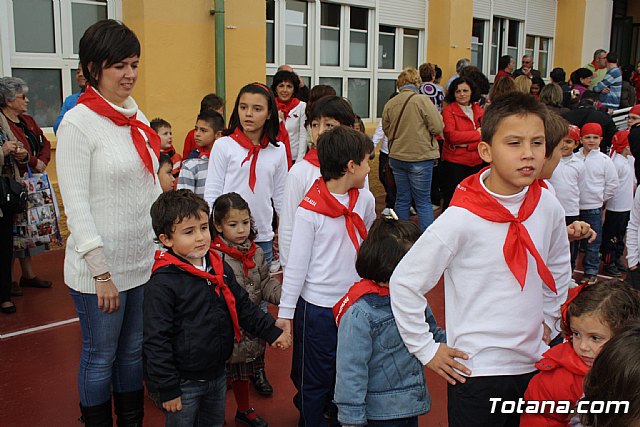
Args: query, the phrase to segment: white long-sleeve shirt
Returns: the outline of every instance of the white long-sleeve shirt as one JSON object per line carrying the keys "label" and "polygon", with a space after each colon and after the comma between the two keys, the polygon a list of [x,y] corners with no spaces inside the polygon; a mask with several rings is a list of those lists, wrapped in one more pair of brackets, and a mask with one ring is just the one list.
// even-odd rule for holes
{"label": "white long-sleeve shirt", "polygon": [[[554,277],[558,293],[553,293],[542,281],[537,271],[534,258],[528,253],[528,265],[525,285],[522,289],[504,260],[503,247],[509,224],[487,221],[460,207],[450,207],[428,228],[395,269],[390,281],[391,303],[397,325],[406,347],[425,365],[435,356],[438,346],[423,319],[427,303],[424,294],[433,288],[444,273],[447,345],[461,350],[469,355],[469,361],[458,360],[472,370],[472,376],[517,375],[535,371],[534,364],[549,347],[543,342],[543,322],[553,330],[560,317],[560,306],[565,300],[571,275],[569,246],[563,209],[551,193],[543,189],[538,206],[528,219],[523,222],[540,254]],[[525,188],[522,192],[510,197],[491,194],[515,216],[529,188]]]}
{"label": "white long-sleeve shirt", "polygon": [[625,243],[627,251],[627,256],[628,266],[632,267],[636,265],[640,262],[640,235],[639,231],[640,225],[640,191],[637,191],[635,195],[633,204],[630,215],[630,220],[627,227]]}
{"label": "white long-sleeve shirt", "polygon": [[306,116],[305,111],[306,107],[306,103],[301,101],[298,105],[289,112],[289,116],[285,121],[285,127],[289,135],[292,160],[295,162],[302,160],[307,151],[306,141],[307,139],[307,132],[305,126]]}
{"label": "white long-sleeve shirt", "polygon": [[580,208],[579,203],[580,199],[579,180],[584,168],[584,162],[577,158],[573,155],[562,157],[549,181],[550,181],[556,192],[556,196],[560,202],[565,211],[565,216],[578,216]]}
{"label": "white long-sleeve shirt", "polygon": [[313,183],[320,177],[320,168],[303,159],[302,161],[296,163],[289,171],[286,178],[283,199],[283,203],[279,218],[278,238],[279,258],[281,265],[286,266],[292,237],[296,210]]}
{"label": "white long-sleeve shirt", "polygon": [[633,199],[635,183],[634,157],[630,155],[626,157],[616,152],[611,159],[616,169],[619,181],[618,189],[612,198],[606,202],[606,208],[608,211],[621,212],[626,212],[631,211],[633,204]]}
{"label": "white long-sleeve shirt", "polygon": [[[289,255],[284,275],[278,317],[290,319],[294,317],[296,304],[300,296],[308,302],[321,307],[333,307],[338,301],[359,278],[355,268],[357,253],[346,229],[344,216],[333,218],[299,207],[296,213]],[[363,220],[368,230],[375,219],[375,198],[369,190],[361,189],[354,210]],[[348,207],[349,199],[348,193],[341,195],[332,193],[341,204]]]}
{"label": "white long-sleeve shirt", "polygon": [[256,181],[254,191],[250,190],[249,183],[250,165],[253,158],[242,163],[249,152],[230,137],[223,137],[215,141],[211,151],[204,193],[204,198],[211,208],[216,199],[221,195],[231,192],[235,192],[241,195],[249,205],[257,230],[256,242],[267,242],[272,240],[274,235],[272,225],[273,213],[271,199],[277,213],[281,211],[286,176],[288,168],[284,144],[280,142],[278,147],[269,144],[259,152],[256,168]]}
{"label": "white long-sleeve shirt", "polygon": [[597,150],[591,150],[585,157],[584,148],[574,154],[576,158],[584,162],[584,170],[580,177],[579,183],[580,199],[579,206],[581,210],[585,210],[601,208],[606,201],[613,197],[618,187],[618,178],[616,169],[611,160],[607,155]]}
{"label": "white long-sleeve shirt", "polygon": [[372,140],[374,144],[374,149],[381,142],[380,152],[389,155],[388,144],[388,139],[384,132],[382,128],[382,119],[378,125],[373,135]]}
{"label": "white long-sleeve shirt", "polygon": [[[150,207],[162,191],[155,172],[158,168],[158,160],[147,144],[147,148],[151,154],[154,174],[146,169],[133,143],[130,126],[118,126],[109,119],[94,112],[84,105],[79,104],[65,114],[57,133],[58,141],[56,156],[57,174],[70,232],[65,251],[64,272],[65,284],[78,292],[95,294],[95,275],[110,272],[115,285],[120,292],[145,284],[150,277],[155,249],[153,242],[155,235],[151,226]],[[124,108],[111,104],[113,108],[128,117],[137,113],[137,119],[144,123],[149,122],[130,96],[124,103]]]}

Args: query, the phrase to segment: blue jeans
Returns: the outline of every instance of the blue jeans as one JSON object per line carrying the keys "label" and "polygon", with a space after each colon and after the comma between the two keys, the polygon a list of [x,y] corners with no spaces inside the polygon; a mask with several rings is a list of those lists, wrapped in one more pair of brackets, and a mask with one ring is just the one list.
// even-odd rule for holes
{"label": "blue jeans", "polygon": [[182,393],[181,398],[182,410],[178,412],[173,413],[165,411],[165,427],[190,427],[194,426],[209,427],[218,427],[223,425],[225,420],[226,390],[226,374],[224,373],[214,380],[202,381],[181,379],[180,387]]}
{"label": "blue jeans", "polygon": [[602,208],[596,208],[598,209],[580,210],[579,219],[590,224],[591,228],[598,234],[594,242],[588,243],[586,239],[581,241],[582,246],[585,250],[585,254],[582,262],[585,275],[595,275],[598,273],[600,265],[600,259],[599,252],[602,240],[602,226],[603,222],[602,217]]}
{"label": "blue jeans", "polygon": [[422,232],[432,223],[434,219],[430,196],[433,166],[434,160],[428,160],[416,162],[406,162],[391,158],[389,160],[394,176],[396,182],[397,190],[395,210],[400,220],[408,220],[410,216],[409,211],[412,199],[415,201],[416,209],[418,213],[419,225]]}
{"label": "blue jeans", "polygon": [[123,393],[143,389],[142,343],[143,335],[143,322],[142,312],[144,292],[143,286],[137,287],[120,293],[120,307],[116,312],[108,314],[97,308],[97,295],[81,293],[74,290],[70,290],[79,317],[82,339],[82,346],[78,379],[78,386],[81,404],[86,407],[99,405],[109,400],[112,392]]}
{"label": "blue jeans", "polygon": [[266,242],[254,242],[263,250],[264,254],[264,257],[268,265],[269,264],[270,264],[273,259],[273,240]]}

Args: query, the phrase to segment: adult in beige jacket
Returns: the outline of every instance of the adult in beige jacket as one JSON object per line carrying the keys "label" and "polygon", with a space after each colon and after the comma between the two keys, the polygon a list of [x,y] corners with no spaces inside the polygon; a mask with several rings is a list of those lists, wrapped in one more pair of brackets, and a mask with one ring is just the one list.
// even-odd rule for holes
{"label": "adult in beige jacket", "polygon": [[420,76],[416,68],[406,68],[399,75],[396,83],[399,94],[387,102],[383,110],[382,121],[383,130],[389,139],[389,161],[397,187],[395,210],[400,219],[408,221],[411,200],[414,199],[418,215],[420,228],[423,232],[434,220],[430,194],[434,161],[439,158],[439,147],[435,137],[443,131],[443,119],[428,96],[419,94]]}

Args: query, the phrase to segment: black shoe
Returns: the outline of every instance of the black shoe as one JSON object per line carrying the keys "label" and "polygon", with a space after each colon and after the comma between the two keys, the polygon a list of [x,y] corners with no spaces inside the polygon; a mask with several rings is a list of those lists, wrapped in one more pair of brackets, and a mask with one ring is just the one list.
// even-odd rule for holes
{"label": "black shoe", "polygon": [[586,284],[591,285],[596,283],[597,281],[597,276],[595,275],[583,275],[581,279],[579,280],[579,284],[584,285],[582,284]]}
{"label": "black shoe", "polygon": [[603,273],[614,277],[619,277],[623,274],[621,272],[614,263],[610,263],[612,264],[606,264],[603,268]]}
{"label": "black shoe", "polygon": [[116,425],[119,427],[142,427],[142,423],[144,414],[144,390],[141,389],[136,391],[119,393],[115,392],[113,393],[114,405],[114,411],[117,417]]}
{"label": "black shoe", "polygon": [[82,414],[80,421],[84,423],[86,427],[112,427],[113,423],[112,418],[112,402],[110,398],[107,402],[99,405],[87,407],[80,406]]}
{"label": "black shoe", "polygon": [[37,276],[32,278],[28,279],[24,277],[21,277],[20,282],[20,287],[25,288],[23,287],[44,288],[49,288],[53,285],[51,281],[43,280],[37,277]]}
{"label": "black shoe", "polygon": [[251,380],[254,385],[257,392],[262,395],[269,396],[273,394],[273,389],[266,376],[264,368],[255,370],[255,375],[251,377]]}
{"label": "black shoe", "polygon": [[[10,300],[2,303],[2,304],[6,304],[8,305],[0,305],[0,311],[5,314],[12,314],[16,313],[16,307],[14,303]],[[10,303],[10,305],[9,305],[6,303]]]}
{"label": "black shoe", "polygon": [[256,419],[248,419],[248,415],[256,411],[254,408],[250,408],[247,412],[241,412],[237,411],[235,418],[236,423],[241,423],[248,426],[253,427],[269,427],[268,423],[259,417],[254,418]]}

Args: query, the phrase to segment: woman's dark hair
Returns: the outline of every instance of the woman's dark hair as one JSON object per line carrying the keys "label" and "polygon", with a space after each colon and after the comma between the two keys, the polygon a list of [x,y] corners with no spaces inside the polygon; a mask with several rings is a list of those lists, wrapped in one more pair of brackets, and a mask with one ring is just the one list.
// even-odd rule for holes
{"label": "woman's dark hair", "polygon": [[566,76],[565,70],[564,69],[560,67],[556,67],[551,71],[550,76],[551,80],[555,83],[561,83],[565,82]]}
{"label": "woman's dark hair", "polygon": [[389,219],[383,217],[375,220],[367,236],[359,250],[356,262],[356,270],[361,277],[377,282],[388,283],[395,268],[421,234],[420,228],[412,222]]}
{"label": "woman's dark hair", "polygon": [[499,58],[498,67],[499,70],[505,70],[510,64],[512,60],[512,57],[509,55],[504,55]]}
{"label": "woman's dark hair", "polygon": [[472,103],[476,102],[480,99],[481,95],[474,82],[470,78],[466,77],[458,77],[451,83],[447,91],[447,94],[444,100],[449,104],[456,102],[455,93],[459,85],[465,83],[470,86],[471,92],[471,97],[470,102]]}
{"label": "woman's dark hair", "polygon": [[175,225],[187,218],[193,217],[196,218],[202,213],[209,216],[209,207],[202,197],[197,195],[187,188],[174,191],[170,191],[162,193],[151,206],[150,211],[152,222],[152,227],[157,237],[163,234],[171,238]]}
{"label": "woman's dark hair", "polygon": [[219,234],[214,225],[221,225],[228,214],[232,209],[241,210],[239,211],[247,210],[250,218],[250,227],[249,240],[254,241],[257,235],[254,219],[248,204],[238,193],[232,192],[219,196],[215,201],[212,208],[213,210],[209,220],[211,237],[214,238]]}
{"label": "woman's dark hair", "polygon": [[489,81],[486,75],[477,67],[469,65],[465,67],[460,70],[459,77],[466,77],[473,81],[476,86],[478,90],[480,95],[487,95],[490,91],[491,86]]}
{"label": "woman's dark hair", "polygon": [[584,285],[584,289],[580,293],[568,306],[566,320],[563,319],[562,327],[567,337],[571,337],[571,318],[588,314],[597,314],[615,334],[618,334],[629,321],[640,320],[640,293],[625,283],[621,282],[617,279],[611,279],[598,282],[592,285]]}
{"label": "woman's dark hair", "polygon": [[305,113],[307,119],[305,125],[307,127],[310,123],[309,116],[314,103],[324,96],[336,96],[336,91],[332,86],[328,85],[317,85],[310,89],[308,100],[306,104]]}
{"label": "woman's dark hair", "polygon": [[632,322],[626,328],[604,345],[601,352],[596,358],[584,381],[584,400],[594,402],[602,402],[627,404],[627,411],[621,410],[606,410],[599,413],[589,411],[580,415],[580,420],[585,427],[612,427],[637,425],[640,420],[640,322]]}
{"label": "woman's dark hair", "polygon": [[300,83],[299,77],[293,72],[282,70],[276,73],[273,78],[273,81],[271,85],[271,89],[274,94],[277,94],[276,88],[280,83],[285,82],[290,82],[293,86],[293,97],[297,97],[298,92]]}
{"label": "woman's dark hair", "polygon": [[135,33],[122,23],[111,19],[98,21],[98,22],[90,26],[84,33],[79,43],[79,57],[82,68],[83,74],[91,86],[96,87],[102,75],[102,70],[124,60],[135,56],[139,57],[141,52],[140,43]]}
{"label": "woman's dark hair", "polygon": [[533,76],[531,80],[532,80],[532,84],[537,84],[541,91],[545,84],[545,83],[543,79],[539,76]]}
{"label": "woman's dark hair", "polygon": [[581,84],[580,79],[591,77],[593,76],[593,72],[590,70],[586,68],[579,68],[577,69],[571,73],[570,79],[572,84]]}
{"label": "woman's dark hair", "polygon": [[241,96],[246,93],[263,95],[267,101],[268,109],[270,116],[265,123],[263,129],[263,136],[264,134],[272,145],[279,146],[276,139],[279,131],[279,123],[278,112],[274,95],[266,85],[256,82],[254,82],[243,87],[238,94],[235,103],[233,111],[229,120],[229,125],[227,129],[223,131],[223,135],[227,136],[232,134],[236,128],[242,129],[238,110]]}
{"label": "woman's dark hair", "polygon": [[342,125],[353,127],[356,115],[353,111],[351,104],[345,98],[333,95],[335,96],[326,96],[321,98],[314,103],[307,117],[308,122],[311,123],[312,121],[321,117],[326,117],[335,119]]}
{"label": "woman's dark hair", "polygon": [[630,65],[622,65],[624,66],[620,67],[622,75],[622,81],[625,81],[630,82],[631,77],[634,70],[634,68]]}

